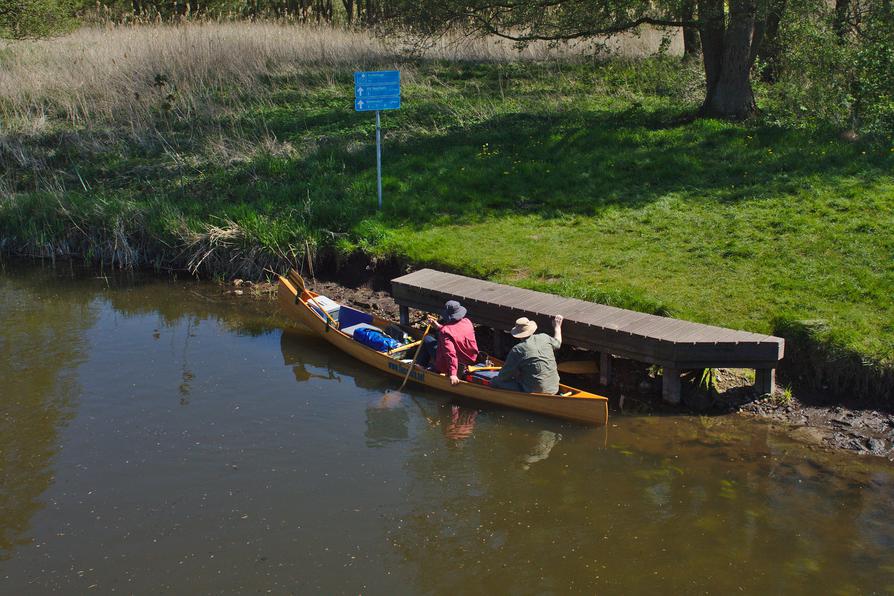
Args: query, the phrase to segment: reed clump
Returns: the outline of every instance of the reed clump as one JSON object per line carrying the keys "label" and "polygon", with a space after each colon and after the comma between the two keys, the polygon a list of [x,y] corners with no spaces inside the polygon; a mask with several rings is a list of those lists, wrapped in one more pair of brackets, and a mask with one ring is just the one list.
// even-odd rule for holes
{"label": "reed clump", "polygon": [[[335,83],[337,73],[370,67],[393,67],[400,62],[404,78],[412,80],[414,72],[405,61],[410,54],[430,60],[485,62],[539,61],[583,56],[592,46],[534,44],[521,50],[503,39],[444,38],[420,48],[378,38],[366,30],[265,21],[255,22],[214,22],[192,21],[181,24],[129,24],[84,28],[66,36],[40,41],[7,42],[0,46],[3,68],[0,72],[0,114],[6,134],[12,131],[31,134],[49,130],[60,124],[79,130],[112,123],[137,133],[151,126],[160,111],[176,118],[191,118],[214,109],[236,109],[241,97],[269,94],[271,78],[304,79],[308,84]],[[645,40],[630,36],[629,51],[647,47],[654,34]]]}

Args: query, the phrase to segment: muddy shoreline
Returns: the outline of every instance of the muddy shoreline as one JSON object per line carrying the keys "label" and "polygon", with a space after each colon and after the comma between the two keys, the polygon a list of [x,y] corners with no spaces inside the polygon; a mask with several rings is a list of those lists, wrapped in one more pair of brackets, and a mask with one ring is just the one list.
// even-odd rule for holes
{"label": "muddy shoreline", "polygon": [[[613,415],[677,415],[681,413],[704,416],[741,416],[765,421],[779,427],[795,439],[819,448],[845,451],[894,460],[894,413],[848,404],[821,404],[822,395],[804,399],[780,389],[773,397],[756,395],[748,371],[720,369],[716,389],[709,391],[700,385],[697,372],[683,376],[683,402],[681,406],[672,406],[661,401],[661,379],[656,368],[643,363],[617,358],[613,362],[612,383],[608,388],[599,385],[598,375],[567,375],[568,383],[608,396]],[[398,319],[399,310],[381,276],[358,278],[351,279],[322,279],[308,280],[308,284],[316,291],[335,300],[386,318]],[[221,285],[221,292],[232,296],[269,300],[275,297],[276,285],[271,283],[256,283],[237,280]],[[595,354],[567,346],[558,354],[561,360],[595,359]],[[482,349],[493,353],[492,333],[482,332],[477,335]],[[417,313],[411,324],[423,316]]]}

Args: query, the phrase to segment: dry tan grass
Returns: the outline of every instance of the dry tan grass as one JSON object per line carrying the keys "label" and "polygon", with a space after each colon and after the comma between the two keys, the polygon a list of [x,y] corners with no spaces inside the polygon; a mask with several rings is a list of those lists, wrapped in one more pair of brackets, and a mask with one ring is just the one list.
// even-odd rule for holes
{"label": "dry tan grass", "polygon": [[61,118],[76,126],[88,125],[98,120],[141,123],[147,112],[165,103],[186,115],[202,108],[202,104],[218,90],[249,92],[261,77],[283,73],[310,66],[362,64],[385,61],[394,57],[376,40],[364,34],[335,30],[253,23],[233,23],[215,24],[193,23],[183,26],[147,26],[83,29],[62,38],[36,42],[20,42],[8,48],[0,76],[0,100],[7,120],[26,127],[22,132],[36,132],[55,119]]}
{"label": "dry tan grass", "polygon": [[[144,128],[152,114],[163,108],[187,119],[210,110],[226,109],[225,103],[252,92],[265,77],[309,73],[334,80],[336,71],[369,67],[386,67],[400,61],[407,48],[377,39],[365,31],[259,22],[218,23],[195,22],[182,25],[128,25],[82,29],[63,37],[45,41],[8,43],[0,47],[0,126],[28,136],[47,130],[60,120],[79,129],[111,122],[128,124],[135,130]],[[549,60],[593,53],[592,45],[550,47],[546,44],[533,44],[521,51],[502,39],[442,39],[424,51],[425,58],[448,60],[486,61]],[[621,55],[640,55],[654,52],[660,44],[662,33],[648,30],[639,36],[631,35],[611,40],[607,46]],[[412,82],[413,70],[403,64],[404,76]],[[679,40],[675,38],[669,51],[678,52]]]}

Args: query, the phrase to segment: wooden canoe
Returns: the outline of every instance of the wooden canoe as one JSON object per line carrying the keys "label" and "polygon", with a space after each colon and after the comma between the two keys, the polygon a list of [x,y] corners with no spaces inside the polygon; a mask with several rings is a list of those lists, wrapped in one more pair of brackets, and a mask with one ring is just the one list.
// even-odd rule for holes
{"label": "wooden canoe", "polygon": [[[608,398],[561,384],[559,395],[527,393],[497,389],[471,382],[462,381],[457,385],[451,385],[448,377],[415,365],[408,379],[423,385],[473,399],[532,412],[595,425],[605,425],[608,418]],[[279,275],[278,303],[288,318],[298,321],[338,348],[361,361],[387,373],[403,379],[409,367],[398,358],[412,358],[406,354],[389,355],[375,350],[360,343],[338,329],[336,324],[321,315],[308,304],[317,294],[306,289],[303,280],[295,270],[285,277]],[[395,322],[373,316],[373,325],[383,329]],[[421,332],[403,327],[407,332],[418,337]],[[503,364],[491,358],[496,365]]]}

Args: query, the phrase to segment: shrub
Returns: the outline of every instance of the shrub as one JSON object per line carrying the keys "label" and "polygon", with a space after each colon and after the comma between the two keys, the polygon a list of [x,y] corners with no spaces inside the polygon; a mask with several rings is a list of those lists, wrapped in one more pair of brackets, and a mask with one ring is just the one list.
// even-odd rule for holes
{"label": "shrub", "polygon": [[799,16],[784,20],[781,33],[783,49],[779,82],[765,89],[771,118],[790,126],[805,127],[830,126],[883,136],[894,134],[894,8],[881,0],[867,3],[857,22],[848,28],[836,21],[834,10],[827,3],[804,0],[789,8]]}

